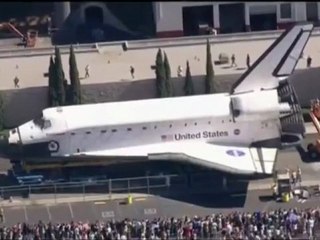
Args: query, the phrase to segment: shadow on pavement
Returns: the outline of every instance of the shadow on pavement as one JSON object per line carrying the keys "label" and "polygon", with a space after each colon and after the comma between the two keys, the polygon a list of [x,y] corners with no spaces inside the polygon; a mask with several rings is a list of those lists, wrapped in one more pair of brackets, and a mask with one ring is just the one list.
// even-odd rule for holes
{"label": "shadow on pavement", "polygon": [[[108,181],[96,182],[80,182],[71,184],[49,183],[44,183],[37,187],[19,186],[15,189],[8,189],[3,192],[3,197],[8,198],[11,196],[28,198],[32,195],[38,199],[50,195],[58,197],[68,195],[73,196],[80,195],[80,199],[83,195],[120,194],[141,193],[159,196],[169,199],[180,201],[204,207],[219,208],[242,207],[245,203],[249,180],[239,177],[215,171],[204,170],[198,167],[189,165],[183,165],[176,163],[159,161],[152,164],[140,163],[115,165],[106,167],[90,167],[70,169],[63,178],[68,178],[69,182],[73,178],[85,177],[89,172],[99,176],[105,174],[106,179],[113,179],[111,187]],[[165,176],[171,174],[175,176],[171,178],[168,184]],[[146,174],[157,177],[150,177],[148,178],[140,176],[146,176]],[[124,174],[123,170],[125,166],[128,171]],[[47,175],[42,171],[43,176]],[[33,172],[32,174],[41,174]],[[122,177],[119,179],[115,178]]]}
{"label": "shadow on pavement", "polygon": [[224,66],[220,68],[224,69],[231,69],[233,67],[231,66]]}
{"label": "shadow on pavement", "polygon": [[248,181],[242,181],[234,179],[230,179],[227,184],[225,189],[223,189],[221,182],[217,181],[216,184],[210,184],[210,179],[211,178],[207,177],[207,182],[195,182],[190,185],[172,185],[170,188],[166,189],[151,190],[150,194],[156,195],[165,198],[195,205],[203,207],[212,208],[240,208],[244,206],[246,199],[248,188]]}
{"label": "shadow on pavement", "polygon": [[263,195],[265,196],[260,196],[259,199],[261,202],[268,202],[274,200],[274,197],[270,195]]}
{"label": "shadow on pavement", "polygon": [[202,194],[198,193],[200,194],[193,194],[186,196],[180,195],[182,196],[168,196],[167,198],[174,200],[191,204],[203,207],[210,208],[241,208],[244,206],[246,199],[246,193],[240,194],[220,194],[206,193]]}

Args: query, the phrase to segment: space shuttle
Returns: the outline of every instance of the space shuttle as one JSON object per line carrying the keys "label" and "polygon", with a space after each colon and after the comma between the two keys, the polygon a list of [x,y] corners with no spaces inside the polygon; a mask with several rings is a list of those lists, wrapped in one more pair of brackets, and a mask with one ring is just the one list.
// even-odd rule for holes
{"label": "space shuttle", "polygon": [[11,130],[8,138],[9,146],[19,148],[24,156],[42,158],[60,157],[64,159],[86,156],[90,159],[101,157],[115,161],[123,159],[141,159],[145,161],[178,161],[192,164],[229,173],[249,175],[258,174],[272,174],[277,157],[278,150],[300,145],[305,133],[305,128],[300,106],[295,91],[288,80],[300,58],[313,29],[313,24],[306,23],[296,25],[282,34],[233,85],[230,92],[214,94],[131,101],[79,105],[73,106],[55,107],[44,109],[39,117]]}

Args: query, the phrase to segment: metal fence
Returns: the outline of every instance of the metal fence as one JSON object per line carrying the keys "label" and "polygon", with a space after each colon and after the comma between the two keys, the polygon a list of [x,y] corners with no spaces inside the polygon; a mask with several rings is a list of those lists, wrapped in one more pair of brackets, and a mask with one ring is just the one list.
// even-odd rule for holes
{"label": "metal fence", "polygon": [[41,184],[25,185],[8,186],[0,188],[2,198],[5,199],[20,197],[29,199],[35,196],[42,196],[56,199],[64,197],[82,197],[84,201],[89,195],[104,195],[108,194],[111,199],[113,194],[126,193],[124,194],[133,193],[140,193],[149,194],[158,189],[167,190],[171,185],[171,183],[178,184],[184,184],[186,179],[182,176],[174,175],[164,175],[162,176],[148,176],[129,178],[124,178],[103,180],[79,182],[48,183],[46,182]]}
{"label": "metal fence", "polygon": [[148,194],[166,196],[197,194],[198,193],[244,193],[247,189],[248,181],[240,180],[229,176],[227,183],[220,174],[209,172],[198,173],[175,175],[148,176],[128,178],[122,178],[114,179],[79,182],[50,183],[46,182],[41,184],[0,187],[0,194],[3,199],[7,200],[11,197],[16,198],[22,198],[33,201],[41,199],[45,200],[48,199],[63,202],[62,198],[68,201],[69,198],[82,198],[83,201],[96,200],[100,195],[103,200],[108,196],[109,199],[113,199],[114,194],[120,194],[116,198],[124,197],[131,193],[140,194]]}

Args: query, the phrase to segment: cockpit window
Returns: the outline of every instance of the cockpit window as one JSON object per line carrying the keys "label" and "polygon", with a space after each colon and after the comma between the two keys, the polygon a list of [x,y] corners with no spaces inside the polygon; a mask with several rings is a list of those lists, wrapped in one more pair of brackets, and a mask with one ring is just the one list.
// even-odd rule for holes
{"label": "cockpit window", "polygon": [[44,123],[44,127],[42,128],[46,129],[51,127],[51,121],[49,120],[45,120]]}
{"label": "cockpit window", "polygon": [[33,121],[34,124],[39,127],[40,127],[41,129],[44,124],[44,120],[42,116],[41,117],[35,118]]}
{"label": "cockpit window", "polygon": [[33,120],[34,124],[40,128],[42,129],[46,129],[51,127],[51,122],[50,120],[46,120],[42,117],[38,118],[37,118]]}

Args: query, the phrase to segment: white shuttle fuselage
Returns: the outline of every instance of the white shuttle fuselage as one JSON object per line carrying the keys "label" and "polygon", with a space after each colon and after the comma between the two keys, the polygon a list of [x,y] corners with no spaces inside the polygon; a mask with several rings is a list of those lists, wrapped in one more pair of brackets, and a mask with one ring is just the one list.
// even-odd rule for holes
{"label": "white shuttle fuselage", "polygon": [[[283,103],[279,104],[276,90],[272,90],[261,93],[251,93],[231,96],[227,93],[196,96],[146,100],[111,103],[94,104],[44,109],[42,118],[37,126],[37,119],[29,122],[19,127],[15,134],[11,134],[10,143],[14,143],[13,138],[25,145],[40,143],[44,141],[58,143],[58,149],[51,152],[51,156],[67,156],[80,153],[110,149],[124,148],[132,146],[146,145],[154,143],[196,141],[219,144],[228,144],[248,147],[253,143],[273,139],[279,139],[281,134],[280,115],[290,113],[290,105]],[[234,116],[233,109],[237,109],[241,112],[238,117]]]}
{"label": "white shuttle fuselage", "polygon": [[[32,156],[70,157],[79,155],[115,157],[140,157],[150,159],[162,159],[188,161],[193,163],[228,172],[248,174],[259,173],[272,174],[278,148],[299,145],[304,133],[304,127],[299,104],[294,91],[287,79],[294,68],[314,26],[310,25],[298,25],[285,33],[267,50],[233,87],[231,93],[226,93],[120,102],[92,104],[49,108],[42,111],[42,116],[24,124],[10,131],[9,144],[14,145],[19,145],[25,155]],[[298,59],[293,64],[292,59],[296,54]],[[284,45],[283,41],[289,42]]]}

